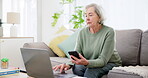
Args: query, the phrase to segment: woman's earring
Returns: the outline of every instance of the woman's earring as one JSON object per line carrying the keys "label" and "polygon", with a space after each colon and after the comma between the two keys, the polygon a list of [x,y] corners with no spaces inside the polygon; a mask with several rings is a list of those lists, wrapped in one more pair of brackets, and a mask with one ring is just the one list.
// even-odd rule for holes
{"label": "woman's earring", "polygon": [[101,24],[101,21],[98,21],[99,24]]}

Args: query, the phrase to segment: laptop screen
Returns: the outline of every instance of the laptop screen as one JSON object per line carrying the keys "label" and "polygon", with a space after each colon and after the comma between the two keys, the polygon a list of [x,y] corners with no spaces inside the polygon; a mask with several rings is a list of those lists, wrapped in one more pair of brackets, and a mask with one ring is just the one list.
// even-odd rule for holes
{"label": "laptop screen", "polygon": [[53,71],[52,72],[52,67],[49,56],[49,52],[45,49],[36,49],[36,48],[34,49],[30,48],[32,49],[28,48],[21,48],[21,51],[25,67],[28,75],[32,77],[39,78],[54,78]]}

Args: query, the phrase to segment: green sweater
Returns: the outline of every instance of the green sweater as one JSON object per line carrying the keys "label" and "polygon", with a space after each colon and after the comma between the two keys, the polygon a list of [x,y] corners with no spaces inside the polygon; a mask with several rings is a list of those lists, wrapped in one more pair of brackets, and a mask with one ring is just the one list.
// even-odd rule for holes
{"label": "green sweater", "polygon": [[100,30],[96,33],[92,34],[89,30],[89,27],[83,28],[79,33],[79,35],[77,41],[77,45],[75,50],[79,52],[81,54],[88,60],[89,64],[86,66],[90,68],[97,67],[102,67],[106,65],[108,63],[114,63],[118,65],[121,65],[121,59],[118,53],[115,49],[115,33],[113,29],[109,27],[105,26],[103,26],[101,30]]}

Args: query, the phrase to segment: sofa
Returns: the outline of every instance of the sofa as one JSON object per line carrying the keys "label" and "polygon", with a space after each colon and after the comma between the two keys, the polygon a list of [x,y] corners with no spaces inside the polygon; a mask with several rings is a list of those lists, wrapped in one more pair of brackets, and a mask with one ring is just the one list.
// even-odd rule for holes
{"label": "sofa", "polygon": [[[118,30],[114,31],[116,32],[116,48],[119,53],[120,57],[121,55],[122,63],[123,67],[128,66],[148,66],[148,59],[147,61],[148,57],[148,31],[143,31],[139,29],[131,29],[127,30]],[[52,62],[52,66],[54,66],[58,64],[67,63],[65,62],[70,61],[70,59],[61,57],[59,57],[43,42],[36,42],[34,43],[25,43],[23,47],[28,48],[38,48],[47,49],[49,52],[50,58]],[[121,70],[113,69],[111,70],[110,70],[108,74],[103,76],[102,78],[143,78],[143,77],[136,74],[135,74]],[[66,72],[68,73],[72,73],[72,71],[70,70],[68,71]]]}

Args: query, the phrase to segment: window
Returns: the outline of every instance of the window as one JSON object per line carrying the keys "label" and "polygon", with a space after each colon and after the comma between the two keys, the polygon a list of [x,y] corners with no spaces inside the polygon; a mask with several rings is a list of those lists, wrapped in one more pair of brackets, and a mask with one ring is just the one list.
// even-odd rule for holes
{"label": "window", "polygon": [[19,12],[20,14],[20,24],[17,25],[17,29],[18,29],[17,31],[18,37],[34,37],[34,40],[37,41],[37,0],[3,0],[2,3],[2,19],[4,23],[5,21],[5,24],[3,24],[4,30],[4,36],[9,37],[10,35],[10,30],[11,24],[7,24],[6,21],[7,23],[6,19],[7,21],[7,12]]}

